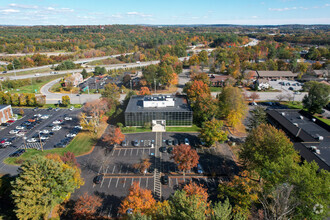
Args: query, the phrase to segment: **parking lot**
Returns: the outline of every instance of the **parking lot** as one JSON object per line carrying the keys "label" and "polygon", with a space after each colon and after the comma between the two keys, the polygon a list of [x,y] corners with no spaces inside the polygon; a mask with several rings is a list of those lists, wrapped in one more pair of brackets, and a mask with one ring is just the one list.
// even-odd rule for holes
{"label": "parking lot", "polygon": [[[85,184],[72,195],[74,199],[86,191],[92,194],[96,194],[100,196],[104,199],[102,208],[102,214],[115,217],[121,201],[127,194],[130,187],[134,182],[138,182],[142,188],[151,190],[154,194],[160,179],[159,177],[155,178],[155,169],[159,169],[162,176],[166,175],[170,178],[167,185],[161,185],[161,198],[166,199],[178,189],[182,188],[187,182],[192,181],[202,184],[208,188],[208,192],[211,197],[216,197],[218,184],[229,179],[227,172],[236,173],[237,169],[236,165],[233,161],[231,151],[226,149],[226,145],[220,145],[224,148],[200,148],[200,142],[196,134],[188,133],[162,133],[160,137],[156,137],[156,133],[145,133],[127,134],[125,138],[126,144],[111,148],[96,147],[91,154],[78,158],[82,171],[82,175],[85,180]],[[168,140],[173,140],[177,139],[179,143],[183,143],[186,137],[189,141],[191,146],[196,147],[198,153],[200,157],[200,162],[203,172],[199,174],[195,168],[185,174],[178,170],[177,165],[170,159],[171,155],[168,150],[174,145],[168,145]],[[132,167],[135,164],[146,158],[150,158],[151,166],[144,175],[140,173]],[[99,183],[92,182],[101,173],[103,177]],[[156,155],[160,155],[160,164],[156,166]],[[162,148],[166,146],[167,150],[159,152],[160,145]],[[139,146],[134,146],[137,141]]]}
{"label": "parking lot", "polygon": [[277,80],[275,81],[269,81],[270,86],[275,89],[285,91],[283,92],[295,91],[299,91],[303,88],[302,87],[303,84],[297,81],[293,80]]}
{"label": "parking lot", "polygon": [[[8,124],[8,126],[1,126],[0,134],[1,140],[5,140],[8,144],[6,146],[2,145],[0,149],[0,172],[5,173],[3,161],[6,158],[10,156],[19,156],[12,154],[20,149],[51,149],[56,145],[56,147],[65,147],[79,131],[80,129],[74,127],[79,125],[78,113],[82,110],[76,109],[71,110],[67,109],[32,109],[24,108],[24,116],[20,119]],[[13,113],[18,115],[19,109],[17,108],[13,108]]]}
{"label": "parking lot", "polygon": [[104,89],[104,86],[109,83],[114,83],[118,86],[121,86],[122,78],[121,76],[118,76],[114,78],[110,76],[100,77],[102,76],[94,76],[89,78],[79,85],[79,88],[82,89],[86,88],[88,85],[89,89],[96,89],[96,90],[100,89]]}

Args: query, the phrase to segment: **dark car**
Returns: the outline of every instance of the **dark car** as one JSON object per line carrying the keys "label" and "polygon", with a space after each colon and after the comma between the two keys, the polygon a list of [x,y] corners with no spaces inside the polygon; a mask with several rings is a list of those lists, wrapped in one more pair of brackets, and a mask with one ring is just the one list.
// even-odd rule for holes
{"label": "dark car", "polygon": [[288,89],[293,91],[294,90],[293,87],[289,87]]}
{"label": "dark car", "polygon": [[54,109],[51,107],[48,108],[49,111]]}
{"label": "dark car", "polygon": [[2,123],[1,126],[6,127],[10,125],[7,123]]}
{"label": "dark car", "polygon": [[172,146],[173,145],[173,141],[170,139],[167,141],[169,146]]}
{"label": "dark car", "polygon": [[35,111],[36,111],[40,108],[36,107],[32,110]]}
{"label": "dark car", "polygon": [[167,151],[170,155],[173,151],[173,147],[169,147],[167,150]]}
{"label": "dark car", "polygon": [[167,150],[166,146],[162,146],[164,147],[160,147],[159,150],[160,152],[165,153]]}
{"label": "dark car", "polygon": [[179,141],[176,139],[173,140],[173,145],[175,146],[179,145]]}
{"label": "dark car", "polygon": [[139,140],[135,140],[133,143],[134,146],[136,147],[140,146],[140,141]]}
{"label": "dark car", "polygon": [[25,149],[20,149],[18,150],[13,153],[8,156],[10,157],[18,157],[22,155],[25,151]]}
{"label": "dark car", "polygon": [[127,146],[127,141],[125,140],[124,141],[123,140],[121,144],[123,147]]}
{"label": "dark car", "polygon": [[101,183],[103,179],[103,175],[99,175],[95,177],[93,181],[95,184],[100,184]]}
{"label": "dark car", "polygon": [[168,185],[169,179],[167,175],[161,177],[161,181],[163,185]]}

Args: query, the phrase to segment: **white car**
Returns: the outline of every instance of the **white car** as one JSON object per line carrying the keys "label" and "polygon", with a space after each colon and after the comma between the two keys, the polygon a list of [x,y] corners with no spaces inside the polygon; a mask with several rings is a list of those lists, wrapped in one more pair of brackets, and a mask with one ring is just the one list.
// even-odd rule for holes
{"label": "white car", "polygon": [[82,126],[78,125],[73,128],[81,130],[84,128]]}
{"label": "white car", "polygon": [[2,144],[4,146],[8,146],[12,144],[11,142],[7,141]]}
{"label": "white car", "polygon": [[16,134],[20,131],[19,130],[15,130],[17,129],[9,131],[9,134]]}
{"label": "white car", "polygon": [[70,133],[65,136],[67,137],[75,137],[77,135],[73,133]]}
{"label": "white car", "polygon": [[72,105],[69,110],[72,111],[74,108]]}
{"label": "white car", "polygon": [[47,129],[43,130],[39,133],[48,134],[49,132],[49,130],[45,130]]}
{"label": "white car", "polygon": [[44,119],[48,119],[49,117],[49,115],[43,115],[39,118]]}
{"label": "white car", "polygon": [[72,118],[70,117],[66,117],[63,119],[68,120],[72,120]]}
{"label": "white car", "polygon": [[34,117],[41,117],[43,115],[39,114],[35,114]]}
{"label": "white car", "polygon": [[62,122],[60,120],[57,120],[53,121],[53,124],[60,124]]}
{"label": "white car", "polygon": [[16,136],[24,136],[25,134],[25,132],[21,131],[17,133]]}
{"label": "white car", "polygon": [[21,130],[25,129],[25,127],[21,126],[16,126],[16,129]]}
{"label": "white car", "polygon": [[56,126],[52,128],[52,131],[58,131],[63,127],[59,126]]}
{"label": "white car", "polygon": [[29,138],[31,139],[27,139],[28,144],[29,143],[33,143],[37,141],[35,138]]}
{"label": "white car", "polygon": [[50,138],[47,136],[41,136],[40,139],[42,140],[46,140]]}
{"label": "white car", "polygon": [[185,137],[184,141],[185,145],[190,145],[190,143],[187,137],[186,139]]}

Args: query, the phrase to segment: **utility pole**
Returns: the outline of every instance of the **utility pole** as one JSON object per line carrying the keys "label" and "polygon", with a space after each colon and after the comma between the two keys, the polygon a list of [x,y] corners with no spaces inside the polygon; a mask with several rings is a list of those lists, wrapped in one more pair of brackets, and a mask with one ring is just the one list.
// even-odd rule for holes
{"label": "utility pole", "polygon": [[154,85],[155,95],[156,93],[156,79],[154,77]]}
{"label": "utility pole", "polygon": [[43,151],[43,147],[40,135],[40,131],[38,132],[39,134],[39,139],[42,151]]}

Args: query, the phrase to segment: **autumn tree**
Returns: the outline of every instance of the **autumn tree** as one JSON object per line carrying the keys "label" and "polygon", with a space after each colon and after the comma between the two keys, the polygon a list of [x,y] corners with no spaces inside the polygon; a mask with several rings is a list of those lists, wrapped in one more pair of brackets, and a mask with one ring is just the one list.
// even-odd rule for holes
{"label": "autumn tree", "polygon": [[187,196],[191,196],[196,195],[200,197],[200,199],[206,203],[208,198],[207,188],[204,188],[203,185],[196,184],[195,182],[190,182],[190,183],[185,185],[183,189],[187,194]]}
{"label": "autumn tree", "polygon": [[183,90],[187,95],[189,99],[192,103],[195,103],[198,98],[206,94],[209,95],[210,93],[210,91],[209,86],[202,81],[192,81],[194,82],[190,82],[186,83],[186,84]]}
{"label": "autumn tree", "polygon": [[246,115],[247,105],[245,102],[244,98],[239,88],[229,86],[224,88],[217,98],[219,99],[220,117],[221,117],[225,118],[228,124],[229,125],[234,127],[241,123],[245,116]]}
{"label": "autumn tree", "polygon": [[103,142],[107,143],[108,145],[112,145],[119,144],[125,139],[125,135],[123,134],[122,133],[120,128],[119,127],[109,126],[106,130],[104,134],[103,135]]}
{"label": "autumn tree", "polygon": [[92,132],[97,132],[101,117],[105,114],[108,109],[108,103],[104,100],[95,100],[93,101],[87,102],[83,107],[83,113],[81,113],[80,118],[80,123],[83,128]]}
{"label": "autumn tree", "polygon": [[40,156],[37,156],[29,160],[24,161],[20,169],[20,173],[13,183],[13,187],[12,194],[16,207],[15,211],[18,219],[37,219],[47,217],[50,212],[54,207],[70,197],[70,195],[75,189],[80,187],[84,182],[74,180],[77,170],[61,162],[60,162]]}
{"label": "autumn tree", "polygon": [[102,204],[102,199],[99,197],[95,195],[88,195],[88,193],[86,192],[81,196],[79,196],[74,206],[74,212],[73,214],[75,219],[90,219],[95,215],[97,210]]}
{"label": "autumn tree", "polygon": [[192,81],[202,81],[204,84],[209,85],[210,85],[210,80],[209,76],[205,73],[201,72],[203,73],[192,73],[190,76]]}
{"label": "autumn tree", "polygon": [[24,110],[21,108],[20,107],[19,113],[22,117],[24,114]]}
{"label": "autumn tree", "polygon": [[208,52],[204,50],[203,50],[198,54],[198,58],[200,62],[200,63],[204,63],[204,65],[207,65],[208,61]]}
{"label": "autumn tree", "polygon": [[140,173],[146,173],[146,172],[149,168],[151,165],[149,158],[145,158],[147,159],[141,159],[141,161],[140,162],[133,165],[133,168],[139,170]]}
{"label": "autumn tree", "polygon": [[63,96],[62,97],[62,104],[63,106],[67,106],[70,105],[70,97],[67,95]]}
{"label": "autumn tree", "polygon": [[199,126],[201,126],[203,122],[208,121],[215,117],[218,113],[219,108],[218,110],[217,100],[214,98],[209,94],[204,94],[202,95],[196,99],[196,102],[192,104],[193,110],[194,122]]}
{"label": "autumn tree", "polygon": [[148,87],[141,87],[140,92],[139,90],[139,95],[143,95],[143,96],[147,95],[151,95],[151,93]]}
{"label": "autumn tree", "polygon": [[245,166],[250,170],[255,170],[260,173],[264,169],[268,163],[272,162],[276,162],[283,159],[286,156],[291,156],[293,160],[298,158],[297,154],[293,147],[293,144],[283,131],[277,129],[271,125],[262,124],[256,128],[252,129],[247,137],[245,142],[242,147],[240,153],[240,158]]}
{"label": "autumn tree", "polygon": [[190,145],[181,144],[181,145],[174,147],[172,154],[171,159],[174,159],[174,161],[177,165],[179,169],[183,171],[183,174],[185,174],[185,171],[191,170],[193,168],[197,166],[199,160],[199,156],[194,148],[193,150]]}
{"label": "autumn tree", "polygon": [[130,187],[129,192],[127,196],[122,202],[119,208],[119,213],[122,214],[126,214],[128,210],[132,210],[133,214],[138,212],[143,213],[149,213],[152,211],[152,207],[154,207],[156,203],[155,199],[153,198],[151,190],[145,189],[140,188],[140,187],[138,182],[133,182],[132,186]]}
{"label": "autumn tree", "polygon": [[212,120],[204,122],[202,127],[200,133],[199,137],[203,140],[205,141],[205,142],[208,146],[212,146],[216,141],[223,141],[227,140],[227,135],[225,131],[223,129],[223,122],[214,118]]}
{"label": "autumn tree", "polygon": [[104,90],[101,94],[101,99],[105,100],[106,101],[108,105],[108,109],[111,116],[115,111],[116,107],[119,105],[120,91],[119,87],[115,84],[114,83],[110,83],[105,85]]}
{"label": "autumn tree", "polygon": [[189,59],[189,64],[190,66],[199,65],[200,63],[200,62],[199,58],[197,54],[193,54]]}
{"label": "autumn tree", "polygon": [[255,102],[255,100],[260,98],[260,96],[255,92],[254,92],[250,94],[249,98],[254,102]]}

